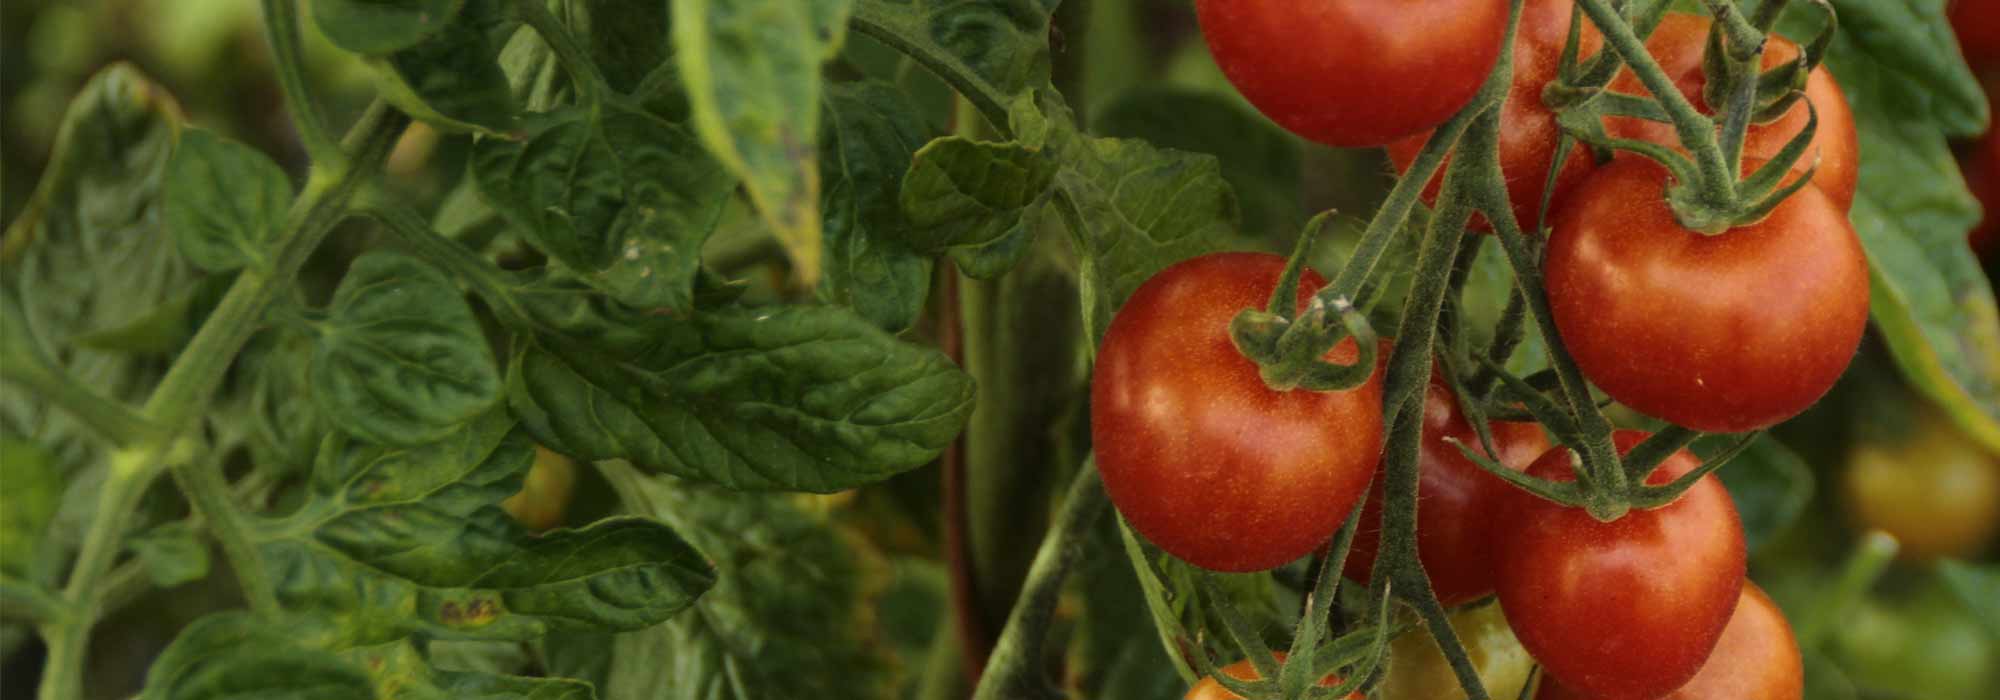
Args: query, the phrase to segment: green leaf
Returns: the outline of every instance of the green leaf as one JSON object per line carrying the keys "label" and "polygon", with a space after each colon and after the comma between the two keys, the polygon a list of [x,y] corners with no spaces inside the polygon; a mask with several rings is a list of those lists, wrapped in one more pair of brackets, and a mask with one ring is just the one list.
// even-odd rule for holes
{"label": "green leaf", "polygon": [[583,280],[636,307],[663,307],[685,314],[691,309],[702,244],[713,231],[735,184],[684,128],[615,102],[596,110],[569,110],[538,119],[525,141],[483,138],[475,148],[473,172],[485,197],[529,241],[580,275]]}
{"label": "green leaf", "polygon": [[901,204],[912,225],[911,244],[925,252],[949,252],[963,271],[976,278],[991,278],[1011,268],[1026,251],[1053,195],[1058,163],[1039,152],[1014,142],[1001,143],[981,142],[958,136],[934,140],[918,152],[901,187]]}
{"label": "green leaf", "polygon": [[122,325],[98,329],[77,336],[73,339],[79,346],[96,350],[164,355],[170,355],[179,351],[213,311],[237,279],[235,274],[205,276],[140,316]]}
{"label": "green leaf", "polygon": [[1260,234],[1274,231],[1295,232],[1304,221],[1300,218],[1302,151],[1298,140],[1234,100],[1218,94],[1177,87],[1152,86],[1126,91],[1093,116],[1093,132],[1105,136],[1142,139],[1158,147],[1217,156],[1224,176],[1241,201],[1245,230]]}
{"label": "green leaf", "polygon": [[[129,65],[118,62],[103,69],[84,85],[66,112],[47,167],[31,198],[0,240],[0,284],[11,288],[22,312],[8,322],[24,324],[26,332],[7,332],[6,343],[32,339],[71,381],[110,399],[135,402],[144,400],[165,368],[157,359],[79,346],[79,338],[104,329],[126,327],[150,313],[152,304],[186,290],[195,274],[162,224],[160,188],[181,127],[181,109],[163,89]],[[30,393],[0,391],[0,426],[46,448],[77,490],[104,473],[101,441],[87,428]],[[89,520],[89,505],[60,521],[80,526]],[[95,504],[95,496],[78,491],[79,503]]]}
{"label": "green leaf", "polygon": [[970,378],[936,350],[904,343],[841,307],[724,308],[681,320],[614,308],[593,309],[578,295],[554,295],[536,309],[551,329],[521,343],[508,377],[511,406],[538,441],[564,454],[587,460],[623,458],[651,470],[740,489],[780,489],[832,492],[878,481],[930,462],[960,432],[970,414],[973,388]]}
{"label": "green leaf", "polygon": [[574,0],[565,5],[576,32],[586,38],[589,52],[610,86],[620,93],[632,93],[650,73],[663,67],[672,57],[670,6],[674,3],[656,2],[633,2],[629,0]]}
{"label": "green leaf", "polygon": [[869,608],[883,586],[886,563],[859,538],[848,536],[779,495],[737,493],[664,478],[643,476],[629,467],[610,462],[603,467],[631,511],[664,519],[691,535],[722,572],[716,588],[696,603],[695,614],[680,616],[653,630],[620,636],[615,645],[605,697],[701,700],[709,698],[883,698],[891,690],[889,668]]}
{"label": "green leaf", "polygon": [[307,505],[277,526],[259,530],[261,550],[287,608],[329,615],[349,643],[381,643],[420,633],[430,638],[532,640],[554,630],[593,631],[634,630],[653,625],[683,609],[714,582],[710,566],[673,531],[656,522],[631,518],[608,519],[582,529],[531,534],[496,505],[518,490],[534,459],[533,444],[503,413],[495,411],[443,441],[414,449],[383,449],[334,434],[320,450]]}
{"label": "green leaf", "polygon": [[28,578],[33,571],[47,528],[61,503],[64,484],[62,476],[52,454],[37,444],[10,435],[0,435],[0,484],[6,484],[0,491],[0,574]]}
{"label": "green leaf", "polygon": [[[1730,494],[1741,517],[1749,550],[1753,555],[1780,535],[1802,515],[1814,492],[1813,472],[1803,459],[1773,437],[1762,436],[1717,473]],[[1706,458],[1725,450],[1741,438],[1734,436],[1714,435],[1697,440],[1692,447],[1696,455]]]}
{"label": "green leaf", "polygon": [[271,242],[280,235],[294,192],[282,168],[256,149],[201,129],[192,129],[183,134],[181,143],[170,160],[164,189],[166,222],[184,256],[199,267],[216,273],[248,266],[265,268]]}
{"label": "green leaf", "polygon": [[443,129],[502,133],[516,126],[518,109],[497,58],[517,25],[498,0],[458,0],[465,4],[453,20],[418,44],[370,59],[382,97],[416,118]]}
{"label": "green leaf", "polygon": [[174,521],[140,533],[129,540],[127,544],[144,566],[155,585],[166,589],[206,577],[209,569],[209,550],[194,530],[186,521]]}
{"label": "green leaf", "polygon": [[228,612],[202,618],[186,628],[149,669],[142,700],[218,700],[240,698],[318,700],[392,698],[446,698],[476,700],[588,700],[594,696],[589,685],[569,679],[528,677],[436,669],[426,654],[409,641],[362,645],[345,645],[320,633],[327,627],[322,619],[294,616],[275,622],[243,612]]}
{"label": "green leaf", "polygon": [[914,155],[928,135],[916,109],[902,92],[883,82],[832,84],[825,98],[826,116],[820,142],[821,181],[826,188],[822,205],[825,248],[824,275],[819,289],[822,298],[849,306],[876,325],[892,332],[910,327],[921,312],[930,287],[932,258],[911,248],[907,231],[910,226],[897,202],[898,187]]}
{"label": "green leaf", "polygon": [[330,652],[301,646],[292,630],[239,610],[201,618],[184,629],[149,668],[141,700],[219,700],[252,697],[273,700],[330,700],[378,697],[365,670]]}
{"label": "green leaf", "polygon": [[443,438],[464,422],[486,410],[498,399],[500,383],[491,350],[463,295],[442,272],[417,259],[391,252],[372,252],[356,260],[336,292],[326,321],[319,325],[310,374],[314,399],[322,411],[343,429],[368,440],[391,445],[413,445]]}
{"label": "green leaf", "polygon": [[2000,567],[1992,564],[1975,565],[1959,561],[1941,561],[1938,566],[1939,573],[1946,585],[1996,640],[2000,640]]}
{"label": "green leaf", "polygon": [[805,282],[816,283],[821,263],[820,181],[815,141],[819,133],[820,64],[837,52],[842,42],[851,0],[681,0],[671,3],[675,61],[691,104],[694,131],[722,165],[738,176],[765,221],[786,243]]}
{"label": "green leaf", "polygon": [[[1994,291],[1963,239],[1978,215],[1958,175],[1944,132],[1972,133],[1984,121],[1964,105],[1980,97],[1962,65],[1942,58],[1930,36],[1945,31],[1934,2],[1927,17],[1905,3],[1840,2],[1844,30],[1835,41],[1826,61],[1852,102],[1864,162],[1858,195],[1850,216],[1868,254],[1871,270],[1871,315],[1903,373],[1926,396],[1944,407],[1961,427],[1991,449],[2000,450],[2000,316],[1996,316]],[[1860,27],[1879,27],[1881,34],[1871,34]]]}
{"label": "green leaf", "polygon": [[322,33],[334,44],[349,51],[366,55],[386,54],[408,48],[444,29],[466,0],[314,0],[310,5],[314,19]]}
{"label": "green leaf", "polygon": [[1050,83],[1050,19],[1060,0],[1005,0],[999,3],[973,0],[855,0],[854,14],[858,27],[890,45],[895,46],[951,81],[956,76],[971,76],[981,83],[957,86],[967,98],[981,104],[981,110],[1002,109],[1006,100]]}

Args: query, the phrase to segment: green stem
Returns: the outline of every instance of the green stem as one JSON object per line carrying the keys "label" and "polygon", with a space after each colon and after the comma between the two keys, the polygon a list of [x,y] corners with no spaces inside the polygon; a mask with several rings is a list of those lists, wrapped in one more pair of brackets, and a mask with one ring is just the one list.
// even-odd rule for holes
{"label": "green stem", "polygon": [[303,53],[296,0],[262,0],[265,35],[271,47],[283,96],[308,157],[314,164],[330,164],[345,156],[326,128],[318,110],[306,88],[304,69],[306,63]]}
{"label": "green stem", "polygon": [[1645,86],[1665,106],[1683,146],[1693,154],[1706,185],[1727,200],[1734,193],[1735,173],[1729,169],[1714,130],[1714,122],[1699,112],[1687,97],[1683,95],[1649,52],[1631,24],[1606,0],[1576,0],[1576,4],[1588,15],[1604,37]]}
{"label": "green stem", "polygon": [[280,611],[275,591],[255,543],[250,535],[244,511],[238,507],[233,494],[221,471],[222,459],[180,459],[171,466],[172,474],[180,489],[188,498],[194,511],[202,516],[221,547],[252,610],[263,615],[274,615]]}
{"label": "green stem", "polygon": [[1800,649],[1810,651],[1818,647],[1837,623],[1849,619],[1849,612],[1857,601],[1872,587],[1893,560],[1899,548],[1899,542],[1892,536],[1879,530],[1869,530],[1861,539],[1843,566],[1838,578],[1798,627],[1797,641]]}
{"label": "green stem", "polygon": [[[286,236],[279,240],[270,271],[245,270],[206,322],[179,355],[146,404],[142,415],[175,434],[192,427],[236,356],[260,324],[265,308],[292,284],[308,256],[343,217],[348,201],[366,180],[371,179],[409,120],[378,100],[355,127],[345,145],[352,158],[320,163],[287,216]],[[123,536],[145,490],[164,469],[192,459],[190,443],[163,436],[112,452],[111,469],[64,592],[76,614],[64,624],[43,625],[48,654],[38,695],[41,700],[76,700],[82,697],[82,677],[90,629],[99,616],[104,590],[101,582],[114,563]],[[222,505],[223,513],[203,512],[213,523],[234,515],[223,496],[189,494],[196,507]],[[213,489],[217,482],[189,472],[197,489]],[[237,572],[246,583],[262,580],[261,574]]]}
{"label": "green stem", "polygon": [[1104,511],[1108,501],[1094,461],[1087,460],[1068,488],[1062,509],[1038,550],[1019,599],[1014,606],[973,698],[977,700],[996,700],[1047,696],[1046,679],[1040,674],[1043,645],[1066,574],[1085,552],[1089,527]]}
{"label": "green stem", "polygon": [[606,92],[606,81],[593,61],[564,25],[548,9],[544,0],[516,0],[515,7],[519,15],[554,51],[558,60],[569,73],[571,78],[578,86],[585,104],[596,104]]}
{"label": "green stem", "polygon": [[63,600],[34,584],[13,579],[0,578],[0,620],[41,624],[63,623],[69,616],[69,609]]}
{"label": "green stem", "polygon": [[1012,138],[1006,107],[1007,96],[989,83],[954,53],[944,48],[916,38],[929,36],[928,26],[905,26],[906,19],[913,14],[899,6],[891,7],[878,0],[859,0],[854,6],[850,21],[851,27],[860,33],[877,40],[914,60],[950,86],[963,97],[1005,138]]}
{"label": "green stem", "polygon": [[384,193],[370,192],[365,212],[384,225],[396,239],[420,257],[444,269],[469,286],[487,305],[503,325],[516,330],[533,329],[532,316],[521,306],[499,268],[464,246],[439,234],[419,215],[408,207],[387,202]]}
{"label": "green stem", "polygon": [[117,446],[129,446],[158,436],[163,432],[160,427],[125,405],[98,395],[77,383],[54,367],[9,362],[0,367],[0,376],[18,384],[36,397],[56,406]]}

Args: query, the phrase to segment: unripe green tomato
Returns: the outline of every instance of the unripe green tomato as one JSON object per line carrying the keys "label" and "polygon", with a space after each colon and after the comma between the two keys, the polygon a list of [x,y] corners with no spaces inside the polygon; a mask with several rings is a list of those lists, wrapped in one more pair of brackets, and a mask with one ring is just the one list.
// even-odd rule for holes
{"label": "unripe green tomato", "polygon": [[[1517,641],[1498,604],[1488,604],[1453,614],[1450,619],[1490,698],[1517,698],[1527,682],[1534,661]],[[1428,632],[1418,628],[1391,641],[1389,663],[1379,694],[1384,700],[1463,700],[1467,697],[1449,664]]]}
{"label": "unripe green tomato", "polygon": [[570,501],[577,476],[575,463],[567,457],[537,445],[535,462],[524,480],[520,491],[504,500],[501,505],[504,510],[529,529],[537,531],[548,530],[561,524]]}
{"label": "unripe green tomato", "polygon": [[1850,515],[1864,528],[1881,529],[1899,540],[1903,556],[1920,561],[1944,557],[1972,557],[1988,549],[2000,535],[2000,462],[1941,416],[1930,415],[1917,423],[1913,432],[1898,442],[1860,444],[1852,451],[1843,480],[1845,504]]}
{"label": "unripe green tomato", "polygon": [[1914,601],[1900,602],[1873,600],[1863,602],[1839,625],[1835,641],[1836,661],[1857,686],[1925,700],[1992,700],[1995,687],[2000,689],[2000,646],[1955,599],[1939,591]]}

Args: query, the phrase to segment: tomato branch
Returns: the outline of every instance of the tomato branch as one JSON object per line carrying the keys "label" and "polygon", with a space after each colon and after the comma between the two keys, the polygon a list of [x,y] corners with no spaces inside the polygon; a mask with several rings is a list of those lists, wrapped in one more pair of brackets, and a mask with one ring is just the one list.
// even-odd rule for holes
{"label": "tomato branch", "polygon": [[262,0],[264,33],[272,52],[277,75],[287,108],[309,159],[316,164],[332,163],[345,156],[340,147],[331,137],[306,86],[304,70],[307,63],[303,54],[303,44],[299,28],[298,3],[294,0]]}
{"label": "tomato branch", "polygon": [[1109,503],[1094,462],[1086,459],[1064,495],[1062,508],[1038,549],[1019,598],[1011,612],[974,695],[975,700],[995,700],[1047,696],[1047,681],[1041,674],[1042,650],[1064,578],[1087,549],[1086,532]]}

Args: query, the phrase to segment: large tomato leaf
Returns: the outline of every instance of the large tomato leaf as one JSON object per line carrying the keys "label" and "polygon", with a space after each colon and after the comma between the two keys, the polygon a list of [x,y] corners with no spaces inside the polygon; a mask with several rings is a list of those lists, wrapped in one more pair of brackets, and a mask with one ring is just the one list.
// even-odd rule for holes
{"label": "large tomato leaf", "polygon": [[1004,111],[1007,101],[1050,83],[1049,21],[1060,0],[855,0],[854,12],[855,28],[915,58],[987,113]]}
{"label": "large tomato leaf", "polygon": [[603,467],[631,513],[661,518],[688,533],[721,573],[716,586],[688,613],[646,632],[622,635],[614,642],[604,695],[611,698],[640,697],[694,700],[713,698],[882,698],[890,695],[891,667],[869,608],[884,586],[887,563],[861,539],[850,536],[783,495],[738,493],[641,473],[625,465],[607,462]]}
{"label": "large tomato leaf", "polygon": [[1903,372],[1924,395],[1944,406],[1956,422],[1991,448],[2000,450],[2000,317],[1996,317],[1994,292],[1963,240],[1979,214],[1954,165],[1946,134],[1975,134],[1987,121],[1976,81],[1960,61],[1946,58],[1938,49],[1949,30],[1936,0],[1885,2],[1856,0],[1837,3],[1843,25],[1826,61],[1852,102],[1864,165],[1851,218],[1869,256],[1871,271],[1871,314]]}
{"label": "large tomato leaf", "polygon": [[1939,562],[1938,570],[1948,589],[1952,591],[1974,616],[1996,639],[2000,639],[2000,567],[1992,564],[1976,565],[1958,561]]}
{"label": "large tomato leaf", "polygon": [[1235,101],[1217,94],[1183,87],[1150,86],[1126,91],[1092,116],[1093,132],[1104,136],[1141,139],[1158,147],[1213,155],[1220,161],[1222,173],[1240,199],[1245,231],[1259,235],[1274,233],[1296,234],[1301,223],[1302,150],[1299,140]]}
{"label": "large tomato leaf", "polygon": [[313,400],[333,422],[354,435],[382,444],[408,446],[440,440],[494,404],[500,393],[499,373],[490,347],[463,295],[442,272],[415,258],[391,252],[372,252],[356,260],[333,297],[327,320],[316,325],[315,349],[310,371]]}
{"label": "large tomato leaf", "polygon": [[546,290],[528,298],[548,330],[521,341],[508,377],[511,406],[540,442],[568,455],[591,460],[623,458],[647,469],[740,489],[830,492],[879,481],[930,462],[963,429],[972,408],[973,381],[937,350],[902,342],[842,307],[726,307],[682,319],[594,303],[589,296]]}
{"label": "large tomato leaf", "polygon": [[824,268],[819,291],[823,298],[846,305],[881,328],[894,332],[910,327],[921,312],[930,287],[932,258],[913,249],[906,233],[910,225],[897,201],[898,187],[915,154],[929,134],[908,97],[887,83],[871,81],[830,85],[824,100],[826,114],[820,141],[820,177],[825,189],[823,201]]}
{"label": "large tomato leaf", "polygon": [[954,136],[934,140],[918,151],[902,182],[899,199],[910,224],[910,244],[928,253],[948,252],[966,274],[976,278],[992,278],[1007,271],[1025,254],[1053,196],[1057,162],[1016,142],[994,143]]}
{"label": "large tomato leaf", "polygon": [[739,177],[761,216],[790,250],[803,280],[816,284],[821,262],[820,172],[817,162],[821,93],[820,65],[840,50],[852,0],[678,0],[671,4],[675,59],[691,108],[694,131],[725,168]]}
{"label": "large tomato leaf", "polygon": [[440,442],[415,448],[387,449],[335,434],[323,444],[309,486],[309,500],[294,513],[253,532],[286,609],[325,616],[345,644],[377,644],[404,638],[534,640],[552,631],[627,631],[652,626],[683,609],[714,582],[712,568],[675,531],[657,522],[634,518],[609,519],[584,528],[533,535],[497,506],[518,490],[534,459],[533,445],[504,413],[495,411]]}
{"label": "large tomato leaf", "polygon": [[736,184],[683,127],[614,100],[596,109],[574,109],[538,116],[523,141],[483,137],[474,148],[472,171],[487,202],[502,213],[527,240],[575,272],[585,281],[632,305],[690,312],[702,245],[713,231]]}

